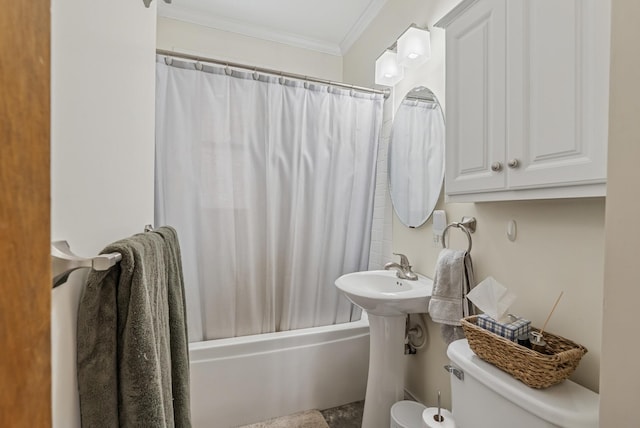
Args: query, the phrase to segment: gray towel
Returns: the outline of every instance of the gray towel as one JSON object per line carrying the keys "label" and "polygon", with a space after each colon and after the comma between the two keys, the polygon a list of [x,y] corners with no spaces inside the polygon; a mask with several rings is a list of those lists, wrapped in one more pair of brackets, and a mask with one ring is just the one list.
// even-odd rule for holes
{"label": "gray towel", "polygon": [[466,295],[475,284],[473,268],[470,254],[465,251],[443,249],[439,255],[434,276],[434,285],[428,308],[429,314],[434,322],[442,324],[441,330],[443,338],[447,344],[455,340],[464,338],[464,333],[461,327],[460,319],[469,315],[471,310]]}
{"label": "gray towel", "polygon": [[177,235],[173,228],[163,227],[153,232],[148,232],[115,242],[104,249],[103,253],[120,252],[123,260],[106,272],[91,271],[78,308],[77,367],[82,427],[190,427],[189,378],[188,344],[181,258]]}

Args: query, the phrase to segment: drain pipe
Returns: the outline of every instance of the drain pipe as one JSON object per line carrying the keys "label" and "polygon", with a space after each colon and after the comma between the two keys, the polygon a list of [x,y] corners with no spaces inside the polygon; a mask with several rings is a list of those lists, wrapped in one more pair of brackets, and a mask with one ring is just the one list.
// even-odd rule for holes
{"label": "drain pipe", "polygon": [[426,345],[427,333],[426,326],[420,314],[418,314],[418,318],[412,327],[411,322],[411,316],[409,313],[406,318],[405,329],[405,348],[404,353],[407,355],[415,355],[418,349],[422,349]]}

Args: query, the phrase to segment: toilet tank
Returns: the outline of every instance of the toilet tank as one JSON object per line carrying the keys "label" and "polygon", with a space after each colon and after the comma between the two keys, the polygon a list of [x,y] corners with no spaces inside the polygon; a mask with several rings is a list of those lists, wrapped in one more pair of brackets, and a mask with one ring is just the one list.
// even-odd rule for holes
{"label": "toilet tank", "polygon": [[499,369],[476,356],[470,348],[466,339],[450,343],[447,353],[454,369],[458,369],[463,374],[460,379],[451,373],[452,411],[458,428],[511,428],[515,427],[532,428],[554,427],[597,428],[599,413],[599,395],[569,380],[545,389],[537,389],[531,388]]}

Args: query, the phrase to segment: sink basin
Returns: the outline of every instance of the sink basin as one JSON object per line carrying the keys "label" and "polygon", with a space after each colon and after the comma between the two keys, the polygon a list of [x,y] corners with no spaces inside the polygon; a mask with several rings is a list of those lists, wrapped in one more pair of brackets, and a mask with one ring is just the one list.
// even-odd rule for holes
{"label": "sink basin", "polygon": [[411,313],[426,313],[433,286],[432,280],[424,276],[418,274],[418,280],[413,281],[397,278],[395,271],[378,270],[351,273],[339,277],[335,282],[336,287],[344,293],[352,303],[360,307],[369,314],[381,316],[400,316]]}

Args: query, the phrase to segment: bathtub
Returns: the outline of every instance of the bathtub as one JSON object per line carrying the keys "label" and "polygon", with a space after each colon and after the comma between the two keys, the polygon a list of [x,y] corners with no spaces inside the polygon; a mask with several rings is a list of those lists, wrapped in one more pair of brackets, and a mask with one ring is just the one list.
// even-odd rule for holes
{"label": "bathtub", "polygon": [[361,320],[355,322],[283,332],[247,336],[190,343],[191,402],[193,428],[227,428],[252,423],[309,409],[325,409],[364,399],[368,372],[369,344],[369,324],[364,311]]}

